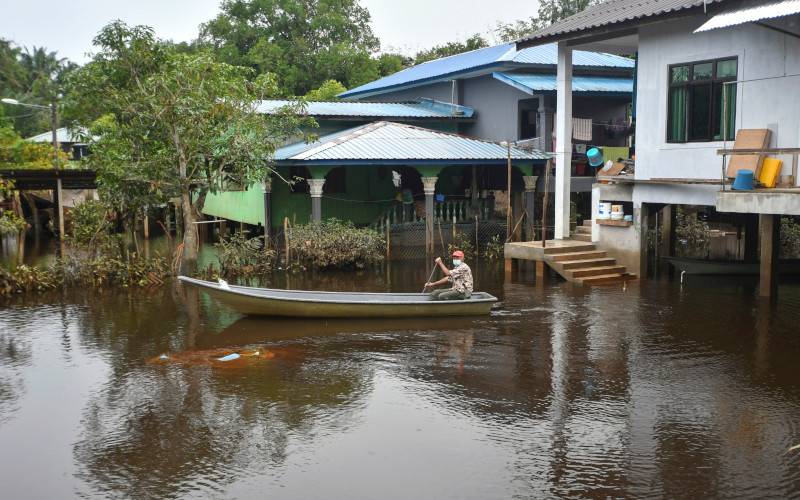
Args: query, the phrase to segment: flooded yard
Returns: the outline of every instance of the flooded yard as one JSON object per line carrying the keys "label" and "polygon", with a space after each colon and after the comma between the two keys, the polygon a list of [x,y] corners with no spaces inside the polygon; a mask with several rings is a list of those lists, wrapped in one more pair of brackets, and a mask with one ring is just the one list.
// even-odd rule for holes
{"label": "flooded yard", "polygon": [[[0,307],[0,480],[5,498],[114,497],[346,498],[723,497],[800,497],[800,423],[800,330],[800,286],[785,285],[774,308],[755,300],[752,282],[694,279],[682,285],[661,279],[608,288],[580,289],[556,280],[538,287],[527,273],[505,282],[500,264],[475,263],[476,287],[501,299],[489,317],[399,320],[286,320],[243,318],[221,307],[195,289],[172,285],[145,291],[72,291],[13,301]],[[276,275],[273,286],[325,290],[418,291],[431,269],[424,263],[392,264],[391,269],[304,276]],[[231,365],[215,361],[226,352],[259,353]]]}

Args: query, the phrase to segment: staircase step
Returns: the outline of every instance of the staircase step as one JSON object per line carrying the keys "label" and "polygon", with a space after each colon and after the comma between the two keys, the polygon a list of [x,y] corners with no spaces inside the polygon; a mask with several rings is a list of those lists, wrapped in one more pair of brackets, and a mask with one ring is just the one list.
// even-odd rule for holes
{"label": "staircase step", "polygon": [[578,251],[559,254],[552,255],[551,260],[555,262],[562,262],[576,260],[581,260],[601,258],[608,256],[605,251],[597,250],[591,251]]}
{"label": "staircase step", "polygon": [[584,252],[593,251],[597,248],[593,244],[589,243],[583,243],[577,242],[573,244],[568,246],[549,246],[544,249],[543,252],[545,255],[552,256],[558,254],[567,254],[577,252]]}
{"label": "staircase step", "polygon": [[577,226],[576,229],[575,234],[587,234],[591,235],[591,227],[583,226]]}
{"label": "staircase step", "polygon": [[576,233],[572,235],[571,234],[571,239],[578,241],[589,242],[591,242],[591,234],[588,234]]}
{"label": "staircase step", "polygon": [[635,279],[634,275],[619,273],[612,273],[608,274],[591,276],[579,279],[578,281],[585,285],[604,285],[618,283]]}
{"label": "staircase step", "polygon": [[582,226],[591,228],[592,226],[592,221],[591,219],[587,219],[582,222]]}
{"label": "staircase step", "polygon": [[620,273],[620,274],[625,273],[626,269],[624,266],[618,265],[612,265],[608,266],[598,266],[575,269],[565,271],[566,275],[572,278],[582,278],[592,276]]}
{"label": "staircase step", "polygon": [[610,266],[616,265],[616,259],[609,257],[604,257],[600,258],[596,258],[563,261],[556,263],[557,266],[561,266],[561,269],[568,270],[591,267]]}

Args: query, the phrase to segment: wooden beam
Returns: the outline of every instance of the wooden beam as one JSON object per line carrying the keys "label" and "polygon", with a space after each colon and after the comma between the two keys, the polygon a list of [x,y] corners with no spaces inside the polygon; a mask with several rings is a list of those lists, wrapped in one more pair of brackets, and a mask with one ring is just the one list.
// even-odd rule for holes
{"label": "wooden beam", "polygon": [[780,220],[778,215],[766,214],[759,214],[760,238],[760,266],[759,295],[762,297],[773,297],[777,296],[777,268],[780,244],[779,237],[779,226]]}

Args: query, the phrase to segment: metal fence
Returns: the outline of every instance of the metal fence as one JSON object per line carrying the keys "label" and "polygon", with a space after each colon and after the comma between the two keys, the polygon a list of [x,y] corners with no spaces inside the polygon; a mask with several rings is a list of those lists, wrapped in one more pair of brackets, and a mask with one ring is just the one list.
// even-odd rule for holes
{"label": "metal fence", "polygon": [[[488,251],[497,251],[505,241],[506,235],[506,225],[504,221],[488,220],[479,220],[474,222],[448,223],[437,221],[433,228],[434,252],[443,256],[449,255],[451,246],[458,246],[470,253],[483,255]],[[389,257],[394,260],[404,260],[425,257],[426,232],[425,220],[412,223],[390,225],[389,236]]]}

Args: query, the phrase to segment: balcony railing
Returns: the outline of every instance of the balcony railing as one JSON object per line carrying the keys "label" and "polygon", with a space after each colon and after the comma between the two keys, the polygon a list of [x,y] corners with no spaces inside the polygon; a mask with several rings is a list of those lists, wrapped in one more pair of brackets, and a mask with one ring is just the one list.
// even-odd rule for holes
{"label": "balcony railing", "polygon": [[798,156],[800,156],[800,148],[766,148],[762,149],[718,149],[716,153],[722,157],[721,176],[722,182],[722,190],[725,191],[727,176],[726,168],[728,157],[735,155],[757,155],[761,156],[770,155],[790,155],[792,159],[791,174],[791,188],[798,188]]}

